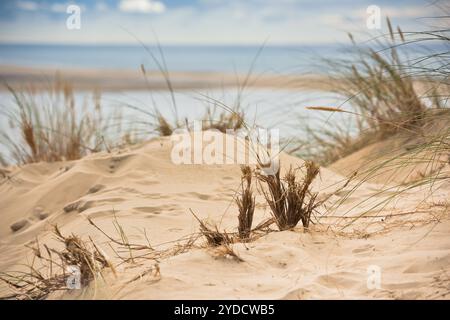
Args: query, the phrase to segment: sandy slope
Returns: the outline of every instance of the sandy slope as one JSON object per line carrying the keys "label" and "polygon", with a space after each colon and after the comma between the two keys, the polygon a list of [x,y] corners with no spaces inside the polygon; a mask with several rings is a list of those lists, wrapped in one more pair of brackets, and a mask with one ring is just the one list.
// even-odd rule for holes
{"label": "sandy slope", "polygon": [[[221,229],[235,232],[237,224],[237,208],[232,199],[240,183],[239,165],[175,165],[170,161],[171,140],[162,138],[125,150],[91,155],[78,161],[49,164],[40,163],[13,169],[0,184],[1,221],[0,228],[0,271],[17,270],[30,259],[30,250],[24,246],[33,242],[37,236],[41,244],[56,245],[50,229],[56,222],[65,234],[74,233],[86,239],[89,235],[110,257],[117,266],[117,276],[108,273],[105,281],[99,280],[84,290],[53,294],[50,298],[166,299],[183,298],[217,299],[222,298],[252,299],[355,298],[450,298],[450,219],[447,204],[450,182],[441,183],[430,198],[428,187],[411,189],[391,201],[382,202],[391,197],[396,188],[379,194],[380,185],[352,181],[346,188],[334,194],[320,210],[315,224],[307,234],[300,228],[294,231],[274,232],[247,244],[234,244],[234,250],[244,261],[229,259],[220,254],[220,249],[192,248],[183,253],[169,256],[159,261],[161,279],[149,273],[138,279],[133,278],[151,268],[155,262],[148,260],[133,264],[120,265],[104,236],[87,222],[89,216],[107,232],[114,235],[113,211],[132,242],[146,243],[145,229],[149,241],[156,249],[173,248],[177,240],[198,231],[198,223],[189,212],[190,208],[201,218],[220,224]],[[314,187],[324,197],[335,192],[345,183],[346,179],[326,169],[322,169]],[[255,224],[271,216],[260,195],[257,200]],[[374,267],[381,271],[381,288],[370,289],[367,284],[369,273]],[[302,160],[283,154],[281,158],[283,171],[290,166],[302,166]],[[14,223],[26,218],[26,225],[14,233],[9,227]],[[0,294],[9,290],[2,284]],[[354,221],[361,213],[366,217]],[[348,192],[357,186],[356,192]],[[198,239],[198,247],[204,239]]]}

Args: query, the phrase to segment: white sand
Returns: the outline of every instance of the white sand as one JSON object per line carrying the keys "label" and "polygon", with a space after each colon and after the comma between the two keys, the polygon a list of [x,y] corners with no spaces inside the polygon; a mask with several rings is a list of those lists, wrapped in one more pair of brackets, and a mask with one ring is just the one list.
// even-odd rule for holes
{"label": "white sand", "polygon": [[[109,272],[104,283],[101,279],[86,289],[53,294],[49,298],[164,299],[256,299],[431,298],[450,298],[450,220],[447,200],[450,190],[450,182],[435,185],[433,196],[429,196],[429,187],[411,189],[383,206],[372,208],[392,196],[395,190],[379,194],[380,185],[363,183],[352,193],[347,192],[358,184],[354,181],[327,201],[326,207],[321,207],[316,222],[306,234],[301,227],[293,231],[274,232],[246,244],[236,244],[232,247],[244,262],[224,258],[217,249],[194,248],[180,254],[161,259],[159,263],[161,278],[156,278],[150,274],[130,283],[138,274],[152,267],[154,261],[146,260],[136,265],[128,264],[117,267],[117,278]],[[11,169],[10,178],[1,180],[0,197],[2,220],[0,226],[0,271],[17,270],[33,256],[27,247],[37,236],[41,244],[55,245],[50,224],[58,224],[64,234],[74,233],[86,239],[90,236],[109,256],[116,265],[120,262],[114,255],[103,235],[87,222],[89,216],[108,233],[115,235],[113,224],[113,210],[131,242],[145,243],[144,228],[151,244],[157,249],[173,247],[176,243],[171,242],[198,231],[198,223],[190,213],[190,208],[201,218],[220,225],[221,230],[237,231],[237,210],[233,197],[240,184],[240,170],[238,165],[175,165],[170,161],[171,141],[164,137],[126,150],[95,154],[77,161],[50,164],[42,163]],[[326,169],[322,169],[313,189],[321,192],[321,198],[332,193],[345,183],[346,179]],[[271,215],[262,198],[258,195],[254,226]],[[280,159],[284,170],[290,166],[302,166],[302,160],[283,154]],[[368,282],[369,270],[380,269],[380,288],[372,288]],[[27,225],[14,233],[9,226],[22,219],[27,219]],[[65,212],[63,208],[72,203],[77,203],[76,210]],[[358,219],[348,226],[352,219],[363,214],[376,217]],[[88,193],[89,189],[97,185],[104,186],[94,193]],[[6,293],[9,289],[2,283],[0,294]],[[328,210],[339,201],[343,201],[335,210]],[[197,244],[202,244],[205,239],[199,239]]]}

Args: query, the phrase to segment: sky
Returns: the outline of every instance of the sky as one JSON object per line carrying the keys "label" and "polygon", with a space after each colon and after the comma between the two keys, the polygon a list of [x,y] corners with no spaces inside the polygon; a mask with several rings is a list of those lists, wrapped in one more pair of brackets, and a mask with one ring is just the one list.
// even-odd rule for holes
{"label": "sky", "polygon": [[[358,35],[375,34],[386,31],[385,17],[389,16],[395,25],[400,25],[404,31],[422,30],[428,26],[430,16],[442,15],[442,7],[447,1],[403,0],[390,1],[384,0],[212,0],[80,0],[75,1],[37,0],[1,0],[0,5],[0,43],[41,43],[64,44],[136,44],[137,40],[147,43],[155,43],[157,38],[162,44],[239,45],[259,45],[265,42],[270,45],[327,44],[346,41],[348,31]],[[369,17],[367,10],[370,5],[379,6],[381,15],[381,30],[368,30],[366,22]],[[66,22],[70,15],[66,11],[70,4],[76,5],[81,9],[80,18],[80,29],[67,29]]]}

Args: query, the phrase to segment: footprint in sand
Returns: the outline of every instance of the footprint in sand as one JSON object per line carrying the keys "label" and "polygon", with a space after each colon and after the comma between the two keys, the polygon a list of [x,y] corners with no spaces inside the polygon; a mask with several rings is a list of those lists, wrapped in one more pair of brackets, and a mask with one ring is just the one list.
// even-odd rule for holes
{"label": "footprint in sand", "polygon": [[72,202],[68,204],[63,208],[64,212],[68,213],[73,211],[77,210],[80,205],[81,205],[81,201],[79,200]]}
{"label": "footprint in sand", "polygon": [[151,206],[139,207],[133,208],[136,210],[145,213],[149,213],[153,214],[158,215],[164,212],[172,212],[177,210],[181,208],[180,207],[176,205],[162,205],[160,206]]}
{"label": "footprint in sand", "polygon": [[211,195],[205,194],[197,192],[188,192],[183,194],[185,197],[192,198],[192,197],[197,198],[201,200],[210,200],[214,197]]}
{"label": "footprint in sand", "polygon": [[62,175],[72,169],[73,165],[69,166],[70,165],[64,166],[58,169],[60,170],[55,173],[53,178],[56,178]]}
{"label": "footprint in sand", "polygon": [[78,200],[73,202],[66,205],[63,210],[67,213],[71,212],[76,210],[81,213],[91,208],[108,204],[113,203],[119,203],[125,201],[123,198],[106,198],[108,199],[88,200]]}
{"label": "footprint in sand", "polygon": [[359,285],[364,278],[357,274],[348,272],[334,272],[336,273],[324,274],[317,277],[315,282],[320,284],[326,287],[335,289],[336,288],[342,289],[346,289],[354,287],[355,285]]}
{"label": "footprint in sand", "polygon": [[374,251],[375,251],[375,247],[372,245],[368,244],[363,246],[352,250],[352,253],[355,254],[360,255],[364,255],[364,256],[368,255]]}
{"label": "footprint in sand", "polygon": [[41,221],[46,219],[49,215],[49,213],[42,207],[38,206],[34,208],[32,213],[28,218],[24,218],[17,221],[10,225],[10,229],[14,232],[17,232],[21,230],[25,230],[27,228],[32,224],[38,221]]}
{"label": "footprint in sand", "polygon": [[222,180],[231,181],[238,180],[233,177],[229,176],[224,176],[223,178],[222,176]]}
{"label": "footprint in sand", "polygon": [[170,195],[163,194],[159,193],[150,193],[146,194],[142,194],[141,197],[141,198],[148,199],[166,199],[170,198]]}
{"label": "footprint in sand", "polygon": [[105,186],[101,184],[97,184],[93,186],[87,191],[87,194],[91,194],[96,193],[101,190],[105,188]]}
{"label": "footprint in sand", "polygon": [[122,162],[130,157],[130,155],[126,155],[122,156],[118,156],[112,157],[112,158],[109,165],[110,173],[114,173],[115,171],[119,166]]}
{"label": "footprint in sand", "polygon": [[45,211],[45,209],[43,207],[39,206],[37,207],[35,207],[33,211],[33,217],[34,217],[40,220],[44,220],[45,219],[50,215],[49,212]]}
{"label": "footprint in sand", "polygon": [[110,198],[95,200],[89,200],[81,204],[78,208],[78,212],[82,212],[87,210],[91,208],[97,207],[110,204],[113,203],[120,203],[125,201],[125,199],[117,197],[115,198]]}
{"label": "footprint in sand", "polygon": [[22,219],[16,222],[9,226],[13,232],[16,232],[29,226],[30,224],[30,222],[26,219]]}
{"label": "footprint in sand", "polygon": [[301,288],[299,289],[295,289],[289,292],[284,296],[280,299],[283,300],[293,300],[306,299],[311,298],[311,292],[312,291]]}

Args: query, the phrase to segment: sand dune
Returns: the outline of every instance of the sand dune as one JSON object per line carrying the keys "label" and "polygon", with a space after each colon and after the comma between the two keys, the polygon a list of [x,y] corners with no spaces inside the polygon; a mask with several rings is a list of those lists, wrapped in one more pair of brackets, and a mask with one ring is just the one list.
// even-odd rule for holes
{"label": "sand dune", "polygon": [[[0,271],[17,270],[32,257],[29,249],[24,246],[38,239],[40,244],[57,245],[51,231],[51,224],[59,224],[63,233],[91,237],[116,265],[117,275],[108,272],[106,279],[91,284],[88,288],[55,293],[48,298],[117,299],[264,299],[445,298],[450,298],[450,219],[447,201],[450,188],[449,182],[436,185],[433,196],[429,196],[429,187],[413,188],[388,203],[393,191],[379,193],[381,185],[352,181],[342,190],[347,178],[323,167],[313,189],[329,199],[319,210],[310,231],[306,232],[300,227],[294,231],[272,232],[250,243],[237,243],[232,247],[243,261],[239,261],[220,254],[220,249],[201,247],[204,239],[197,239],[198,246],[165,257],[159,261],[160,278],[149,272],[155,263],[149,260],[133,264],[121,264],[108,244],[107,238],[87,221],[88,216],[107,233],[115,234],[113,222],[114,214],[131,241],[141,243],[150,242],[153,247],[171,249],[181,239],[198,231],[198,223],[189,210],[228,231],[235,231],[237,226],[237,208],[233,200],[240,183],[240,165],[174,165],[170,158],[172,143],[169,138],[160,138],[127,149],[92,154],[80,160],[68,162],[31,164],[18,168],[9,168],[8,178],[2,179],[0,187],[0,201],[2,205],[2,223],[0,227]],[[262,196],[258,194],[254,225],[271,216]],[[283,171],[304,164],[301,160],[282,153],[280,158]],[[370,283],[373,270],[379,272],[380,285],[374,288]],[[8,292],[8,287],[2,283],[0,293]]]}

